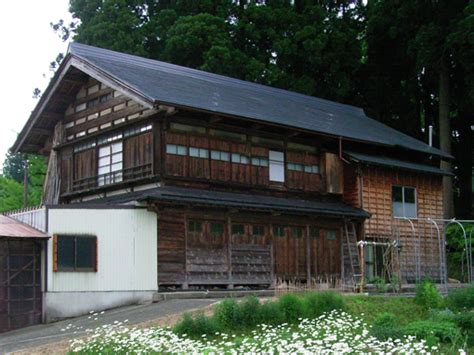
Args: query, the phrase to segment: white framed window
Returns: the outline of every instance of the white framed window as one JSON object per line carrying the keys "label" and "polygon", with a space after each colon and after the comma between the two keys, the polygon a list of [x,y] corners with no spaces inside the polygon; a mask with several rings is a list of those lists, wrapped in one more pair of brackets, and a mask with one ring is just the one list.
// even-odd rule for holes
{"label": "white framed window", "polygon": [[269,174],[269,180],[277,182],[285,182],[285,170],[284,153],[282,152],[269,150],[269,167],[270,165]]}
{"label": "white framed window", "polygon": [[236,153],[232,153],[231,159],[232,163],[244,164],[248,164],[249,163],[249,159],[248,156],[242,154]]}
{"label": "white framed window", "polygon": [[268,159],[261,157],[252,157],[251,160],[251,164],[255,166],[268,167],[269,163],[268,164]]}
{"label": "white framed window", "polygon": [[304,168],[304,172],[314,174],[319,174],[320,170],[318,165],[305,165]]}
{"label": "white framed window", "polygon": [[295,171],[303,171],[303,164],[298,163],[294,163],[288,162],[287,165],[288,170]]}
{"label": "white framed window", "polygon": [[213,150],[211,152],[211,159],[213,160],[228,161],[226,162],[230,161],[230,154],[229,152]]}
{"label": "white framed window", "polygon": [[188,154],[187,151],[187,147],[182,145],[167,144],[166,147],[166,153],[171,154],[185,156]]}
{"label": "white framed window", "polygon": [[414,187],[400,186],[392,186],[392,215],[395,217],[400,217],[417,218],[417,211],[416,190]]}
{"label": "white framed window", "polygon": [[123,178],[123,172],[122,174],[123,164],[123,150],[122,141],[99,147],[98,158],[98,185],[101,186],[113,183],[121,182]]}
{"label": "white framed window", "polygon": [[190,157],[203,158],[207,158],[209,157],[209,153],[208,149],[192,147],[190,147],[189,150],[189,155]]}

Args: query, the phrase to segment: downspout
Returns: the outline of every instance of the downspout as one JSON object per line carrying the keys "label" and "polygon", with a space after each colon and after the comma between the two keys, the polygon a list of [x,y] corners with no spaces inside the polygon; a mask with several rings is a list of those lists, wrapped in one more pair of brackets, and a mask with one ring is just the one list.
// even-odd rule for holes
{"label": "downspout", "polygon": [[339,158],[346,163],[350,164],[348,163],[351,163],[343,157],[342,150],[342,136],[339,136]]}

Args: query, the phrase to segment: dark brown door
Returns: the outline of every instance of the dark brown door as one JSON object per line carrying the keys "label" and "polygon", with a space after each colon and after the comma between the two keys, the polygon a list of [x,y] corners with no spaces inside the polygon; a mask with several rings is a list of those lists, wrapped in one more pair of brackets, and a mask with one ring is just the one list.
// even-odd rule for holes
{"label": "dark brown door", "polygon": [[41,243],[29,240],[25,241],[4,239],[6,240],[0,240],[0,332],[4,332],[10,330],[27,326],[41,323],[42,305],[41,276]]}

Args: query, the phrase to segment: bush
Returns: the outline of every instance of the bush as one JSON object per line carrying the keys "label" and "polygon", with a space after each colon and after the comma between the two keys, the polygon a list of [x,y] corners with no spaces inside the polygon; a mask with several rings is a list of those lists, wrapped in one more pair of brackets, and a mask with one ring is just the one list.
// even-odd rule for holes
{"label": "bush", "polygon": [[216,333],[219,329],[218,325],[212,317],[207,317],[202,313],[198,313],[194,319],[192,317],[190,314],[185,314],[180,322],[175,326],[174,331],[178,334],[186,334],[192,338],[200,338],[204,334],[212,335]]}
{"label": "bush", "polygon": [[404,333],[407,335],[411,335],[415,336],[419,339],[423,339],[428,340],[434,336],[438,341],[445,343],[450,343],[454,344],[458,342],[463,338],[460,331],[454,323],[444,321],[440,322],[437,322],[429,320],[421,320],[419,321],[415,321],[407,325],[404,329]]}
{"label": "bush", "polygon": [[304,317],[310,319],[318,317],[324,313],[337,309],[341,310],[344,309],[345,305],[344,301],[341,295],[331,291],[324,291],[326,292],[310,293],[306,294],[303,299],[303,313]]}
{"label": "bush", "polygon": [[388,338],[394,339],[398,339],[402,337],[403,333],[401,329],[398,324],[396,316],[391,313],[383,313],[375,319],[373,323],[370,331],[373,336],[380,340],[384,341],[390,339]]}
{"label": "bush", "polygon": [[424,281],[421,283],[416,285],[416,290],[415,303],[427,309],[434,309],[442,307],[443,300],[436,287],[432,282],[428,281]]}
{"label": "bush", "polygon": [[303,304],[302,300],[294,295],[289,294],[279,297],[278,304],[282,314],[285,322],[292,323],[296,323],[299,318],[303,317]]}
{"label": "bush", "polygon": [[217,322],[222,329],[233,329],[236,325],[240,324],[241,319],[239,307],[236,301],[232,299],[227,299],[217,304],[214,308],[214,317]]}
{"label": "bush", "polygon": [[280,324],[284,322],[284,316],[280,308],[278,303],[273,301],[268,301],[260,305],[259,312],[259,318],[262,323],[270,325],[275,325]]}
{"label": "bush", "polygon": [[238,314],[236,318],[240,320],[241,325],[245,328],[253,327],[259,324],[260,320],[260,309],[261,305],[257,297],[253,296],[245,298],[242,302],[238,304],[239,308],[238,310]]}
{"label": "bush", "polygon": [[431,309],[428,316],[428,319],[435,322],[448,322],[455,323],[455,316],[456,316],[451,310],[446,308],[441,310],[437,309]]}
{"label": "bush", "polygon": [[474,286],[453,290],[448,293],[447,300],[447,304],[450,309],[459,311],[469,309],[474,309]]}

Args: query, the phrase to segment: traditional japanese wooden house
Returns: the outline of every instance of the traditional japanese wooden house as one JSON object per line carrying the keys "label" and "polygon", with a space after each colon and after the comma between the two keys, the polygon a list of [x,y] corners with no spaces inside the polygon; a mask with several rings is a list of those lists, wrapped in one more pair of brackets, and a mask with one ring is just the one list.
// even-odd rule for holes
{"label": "traditional japanese wooden house", "polygon": [[[268,287],[278,280],[317,281],[351,280],[360,272],[357,240],[398,240],[400,277],[409,282],[419,276],[414,256],[423,258],[423,274],[437,277],[438,251],[435,239],[420,234],[421,244],[416,244],[408,227],[395,217],[442,217],[442,178],[449,173],[438,169],[440,159],[451,159],[448,154],[369,118],[360,108],[144,58],[74,43],[12,148],[13,152],[38,153],[49,156],[48,176],[45,185],[45,202],[48,207],[48,232],[55,236],[48,245],[48,305],[54,318],[140,299],[162,287],[226,286],[248,285]],[[375,248],[365,253],[367,274],[376,275],[381,265],[376,259],[387,251]],[[65,299],[76,300],[76,311],[60,305]]]}

